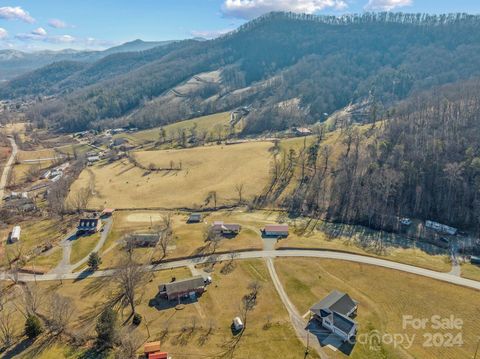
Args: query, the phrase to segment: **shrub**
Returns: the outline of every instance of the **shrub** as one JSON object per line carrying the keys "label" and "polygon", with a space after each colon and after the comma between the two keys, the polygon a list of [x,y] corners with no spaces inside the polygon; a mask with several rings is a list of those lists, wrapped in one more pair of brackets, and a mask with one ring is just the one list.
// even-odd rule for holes
{"label": "shrub", "polygon": [[25,325],[25,333],[27,337],[31,339],[35,338],[43,332],[43,328],[41,323],[38,317],[34,315],[29,315],[26,320]]}
{"label": "shrub", "polygon": [[100,257],[97,252],[94,252],[90,254],[88,261],[88,266],[91,271],[97,271],[102,262]]}
{"label": "shrub", "polygon": [[137,326],[141,323],[142,319],[142,316],[140,314],[136,313],[135,313],[133,317],[132,323]]}

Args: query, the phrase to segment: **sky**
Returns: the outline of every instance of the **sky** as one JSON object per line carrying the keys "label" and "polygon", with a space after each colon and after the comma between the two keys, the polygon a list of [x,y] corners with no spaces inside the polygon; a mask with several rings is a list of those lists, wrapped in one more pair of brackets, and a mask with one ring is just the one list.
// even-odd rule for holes
{"label": "sky", "polygon": [[47,49],[103,49],[136,39],[153,41],[174,40],[196,37],[214,38],[234,29],[247,21],[270,11],[291,11],[301,13],[339,15],[347,13],[361,13],[367,11],[391,11],[436,13],[463,12],[480,15],[480,0],[242,0],[45,0],[0,0],[0,49],[14,49],[26,51],[33,51]]}

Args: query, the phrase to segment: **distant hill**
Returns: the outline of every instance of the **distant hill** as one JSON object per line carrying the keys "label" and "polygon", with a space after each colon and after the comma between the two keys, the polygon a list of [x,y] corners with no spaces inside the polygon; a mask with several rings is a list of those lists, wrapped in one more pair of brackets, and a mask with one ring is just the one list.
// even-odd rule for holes
{"label": "distant hill", "polygon": [[136,52],[143,51],[151,49],[155,47],[162,46],[170,44],[175,41],[143,41],[137,38],[136,40],[122,44],[118,46],[113,47],[103,51],[103,55],[108,55],[116,53],[127,52]]}
{"label": "distant hill", "polygon": [[480,17],[463,14],[440,15],[385,13],[354,15],[340,17],[301,15],[286,13],[271,13],[248,23],[228,35],[209,41],[181,41],[135,54],[113,54],[82,69],[40,91],[20,88],[15,81],[5,84],[1,90],[1,97],[14,97],[18,94],[30,95],[51,94],[59,97],[55,104],[44,103],[32,112],[32,118],[66,131],[120,124],[130,124],[145,128],[173,122],[190,117],[233,109],[239,106],[250,106],[251,110],[246,122],[245,133],[252,133],[283,129],[290,126],[321,121],[329,114],[350,104],[370,99],[376,104],[372,107],[372,116],[378,115],[384,108],[417,92],[480,75]]}
{"label": "distant hill", "polygon": [[50,64],[54,62],[69,61],[73,61],[92,62],[100,59],[106,56],[116,53],[145,51],[154,47],[161,46],[171,43],[173,41],[148,42],[137,39],[133,41],[101,51],[79,51],[70,49],[58,51],[46,51],[26,52],[14,50],[0,50],[0,80],[9,80],[13,78]]}

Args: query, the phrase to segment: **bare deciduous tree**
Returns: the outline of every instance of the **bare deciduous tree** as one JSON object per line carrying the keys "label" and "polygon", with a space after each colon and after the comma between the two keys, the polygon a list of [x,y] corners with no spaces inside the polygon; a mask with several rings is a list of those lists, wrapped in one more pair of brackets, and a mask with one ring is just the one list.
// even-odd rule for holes
{"label": "bare deciduous tree", "polygon": [[235,185],[235,189],[238,195],[239,199],[239,200],[240,205],[243,201],[243,197],[242,197],[244,189],[244,183],[240,183]]}
{"label": "bare deciduous tree", "polygon": [[0,311],[0,339],[2,344],[4,348],[10,347],[13,343],[15,336],[15,321],[13,317],[13,311],[8,309]]}
{"label": "bare deciduous tree", "polygon": [[138,332],[130,330],[126,328],[120,334],[120,344],[115,356],[116,359],[137,359],[137,349],[141,346],[142,342],[142,338],[140,336]]}
{"label": "bare deciduous tree", "polygon": [[48,316],[47,325],[50,331],[58,335],[65,332],[69,324],[74,313],[75,309],[73,302],[70,298],[65,297],[58,294],[53,294],[49,302],[48,309]]}
{"label": "bare deciduous tree", "polygon": [[114,274],[113,279],[116,282],[120,301],[122,302],[124,306],[128,305],[131,309],[131,317],[136,313],[136,289],[142,284],[143,280],[144,271],[142,267],[130,259],[126,259],[123,263],[122,262]]}

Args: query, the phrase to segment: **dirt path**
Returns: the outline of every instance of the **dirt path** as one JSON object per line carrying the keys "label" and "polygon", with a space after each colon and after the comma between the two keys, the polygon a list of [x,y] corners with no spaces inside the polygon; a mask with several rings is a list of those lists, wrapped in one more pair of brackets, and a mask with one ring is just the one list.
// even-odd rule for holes
{"label": "dirt path", "polygon": [[4,195],[4,190],[7,183],[10,172],[12,168],[13,163],[18,150],[15,140],[9,136],[9,140],[11,144],[12,149],[12,153],[5,166],[2,175],[0,179],[0,206],[3,201]]}
{"label": "dirt path", "polygon": [[298,337],[302,342],[306,348],[313,349],[317,352],[322,359],[327,359],[328,355],[324,351],[318,341],[316,336],[311,333],[306,329],[307,325],[307,322],[299,312],[295,306],[290,300],[284,289],[282,284],[276,272],[272,258],[269,257],[265,259],[270,276],[279,296],[288,312],[293,327]]}

